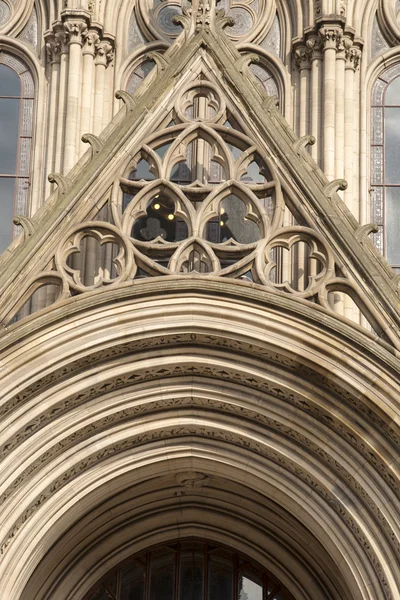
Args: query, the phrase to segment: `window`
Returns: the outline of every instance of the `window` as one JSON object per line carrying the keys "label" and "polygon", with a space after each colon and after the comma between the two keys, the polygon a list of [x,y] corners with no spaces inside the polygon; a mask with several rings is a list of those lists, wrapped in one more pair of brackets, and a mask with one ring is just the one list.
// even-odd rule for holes
{"label": "window", "polygon": [[276,579],[263,569],[245,557],[235,553],[228,549],[194,540],[159,547],[126,560],[110,572],[86,595],[84,600],[240,600],[294,600],[291,596]]}
{"label": "window", "polygon": [[384,253],[388,262],[400,273],[400,245],[399,241],[400,221],[400,65],[396,65],[386,71],[379,77],[374,86],[372,96],[372,110],[371,189],[372,221],[379,226],[379,230],[374,240],[379,250]]}
{"label": "window", "polygon": [[2,218],[0,224],[0,253],[6,249],[13,237],[20,230],[12,222],[13,216],[26,214],[28,205],[30,165],[34,100],[33,95],[34,90],[33,79],[27,67],[20,59],[0,52],[0,207]]}

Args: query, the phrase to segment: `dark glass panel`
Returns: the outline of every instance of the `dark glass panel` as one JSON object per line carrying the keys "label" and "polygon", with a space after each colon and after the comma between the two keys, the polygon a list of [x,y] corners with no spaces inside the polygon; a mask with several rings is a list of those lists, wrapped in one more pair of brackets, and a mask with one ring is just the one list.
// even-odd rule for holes
{"label": "dark glass panel", "polygon": [[136,170],[129,175],[129,179],[134,180],[154,180],[155,178],[154,174],[150,172],[150,167],[149,163],[145,160],[141,159],[138,164]]}
{"label": "dark glass panel", "polygon": [[143,600],[144,596],[145,582],[145,567],[136,561],[135,561],[121,569],[121,573],[120,575],[121,579],[119,600]]}
{"label": "dark glass panel", "polygon": [[221,203],[220,212],[220,241],[223,242],[231,238],[242,244],[250,244],[260,239],[260,232],[257,226],[254,222],[249,220],[246,216],[246,208],[243,202],[237,196],[231,195],[224,199]]}
{"label": "dark glass panel", "polygon": [[394,79],[389,85],[386,91],[385,98],[385,106],[394,106],[392,105],[400,106],[400,76]]}
{"label": "dark glass panel", "polygon": [[0,65],[0,96],[13,96],[20,97],[21,93],[21,84],[20,79],[16,72],[10,68],[4,65]]}
{"label": "dark glass panel", "polygon": [[385,184],[395,184],[400,183],[400,108],[386,108],[385,111]]}
{"label": "dark glass panel", "polygon": [[197,548],[182,550],[180,568],[180,600],[203,600],[204,559],[204,550],[201,545]]}
{"label": "dark glass panel", "polygon": [[164,548],[151,553],[151,579],[150,600],[172,600],[174,596],[175,553]]}
{"label": "dark glass panel", "polygon": [[242,176],[241,181],[247,182],[258,183],[262,183],[265,181],[265,177],[260,172],[260,166],[256,161],[252,161],[248,166],[246,174]]}
{"label": "dark glass panel", "polygon": [[101,588],[95,592],[91,595],[90,595],[88,600],[112,600],[112,596],[107,592],[104,586],[101,586]]}
{"label": "dark glass panel", "polygon": [[219,554],[210,556],[209,565],[209,600],[232,600],[233,594],[233,565],[232,558],[229,554]]}
{"label": "dark glass panel", "polygon": [[179,241],[185,239],[188,235],[188,230],[185,222],[175,216],[174,212],[175,208],[174,202],[167,197],[157,193],[150,202],[147,209],[147,215],[140,218],[134,223],[132,235],[135,239],[147,242],[155,239],[158,237],[170,242]]}
{"label": "dark glass panel", "polygon": [[16,174],[16,167],[18,143],[20,104],[20,100],[0,98],[0,174]]}
{"label": "dark glass panel", "polygon": [[386,254],[388,262],[391,264],[399,266],[400,264],[400,239],[399,235],[400,229],[400,187],[386,187],[386,220]]}
{"label": "dark glass panel", "polygon": [[14,199],[15,179],[11,178],[0,178],[0,212],[1,216],[0,225],[0,253],[4,252],[12,240],[12,231],[13,225],[12,221],[14,214]]}
{"label": "dark glass panel", "polygon": [[171,147],[172,143],[170,142],[159,146],[156,150],[156,152],[161,159],[163,158],[170,147]]}
{"label": "dark glass panel", "polygon": [[239,575],[238,587],[239,593],[239,600],[263,600],[263,591],[262,580],[260,576],[256,573],[247,569],[241,571]]}

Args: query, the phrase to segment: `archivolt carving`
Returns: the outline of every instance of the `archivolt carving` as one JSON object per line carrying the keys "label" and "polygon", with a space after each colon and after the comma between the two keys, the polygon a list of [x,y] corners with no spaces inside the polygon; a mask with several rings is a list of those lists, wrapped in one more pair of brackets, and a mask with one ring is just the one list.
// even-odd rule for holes
{"label": "archivolt carving", "polygon": [[291,473],[303,482],[318,495],[339,515],[362,546],[373,564],[377,577],[388,600],[392,600],[392,595],[382,567],[368,541],[356,521],[335,494],[296,461],[286,457],[280,451],[235,432],[221,430],[206,424],[173,425],[131,436],[93,453],[70,468],[60,477],[52,483],[32,502],[9,532],[0,547],[0,555],[4,554],[25,522],[56,492],[83,473],[100,462],[117,454],[145,444],[162,439],[181,438],[193,436],[221,441],[259,455],[275,463]]}

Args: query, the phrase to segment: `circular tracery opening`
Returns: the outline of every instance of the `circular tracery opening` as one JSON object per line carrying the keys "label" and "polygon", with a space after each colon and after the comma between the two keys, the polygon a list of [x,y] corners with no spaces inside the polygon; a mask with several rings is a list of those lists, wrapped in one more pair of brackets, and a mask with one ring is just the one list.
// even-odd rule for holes
{"label": "circular tracery opening", "polygon": [[199,541],[190,540],[157,547],[129,558],[117,566],[96,584],[83,600],[293,600],[292,595],[267,571],[248,558],[229,549]]}

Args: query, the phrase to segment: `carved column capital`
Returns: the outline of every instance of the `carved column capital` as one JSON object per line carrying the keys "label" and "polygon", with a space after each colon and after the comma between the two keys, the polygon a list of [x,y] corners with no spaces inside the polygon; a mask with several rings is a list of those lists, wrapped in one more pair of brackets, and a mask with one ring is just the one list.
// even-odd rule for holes
{"label": "carved column capital", "polygon": [[310,61],[317,60],[322,60],[322,44],[321,39],[316,33],[312,33],[306,40],[305,44],[309,53]]}
{"label": "carved column capital", "polygon": [[354,70],[355,71],[359,68],[361,60],[362,53],[361,49],[356,46],[351,46],[350,48],[346,49],[346,68],[349,68]]}
{"label": "carved column capital", "polygon": [[89,54],[94,57],[96,53],[96,46],[100,40],[100,36],[98,32],[92,29],[90,29],[85,37],[83,47],[83,55]]}
{"label": "carved column capital", "polygon": [[107,67],[112,61],[114,57],[114,40],[111,38],[104,38],[98,41],[95,45],[95,64],[99,64],[103,65]]}
{"label": "carved column capital", "polygon": [[64,22],[64,27],[67,37],[69,44],[78,44],[82,46],[85,40],[87,33],[87,23],[83,21],[73,20],[68,20]]}
{"label": "carved column capital", "polygon": [[88,11],[80,9],[66,9],[62,11],[61,16],[64,30],[66,34],[69,45],[74,44],[83,45],[88,34],[88,30],[90,25],[90,14]]}
{"label": "carved column capital", "polygon": [[323,50],[333,49],[338,50],[342,50],[343,48],[342,41],[343,31],[342,27],[333,25],[326,25],[328,26],[323,26],[319,29],[318,34],[320,38]]}
{"label": "carved column capital", "polygon": [[56,38],[55,32],[49,31],[44,34],[45,40],[46,54],[51,64],[58,63],[60,62],[61,52],[61,44],[60,40]]}
{"label": "carved column capital", "polygon": [[296,65],[300,71],[304,69],[311,69],[311,57],[312,51],[305,43],[301,42],[302,43],[298,43],[294,46],[293,53],[294,61]]}

